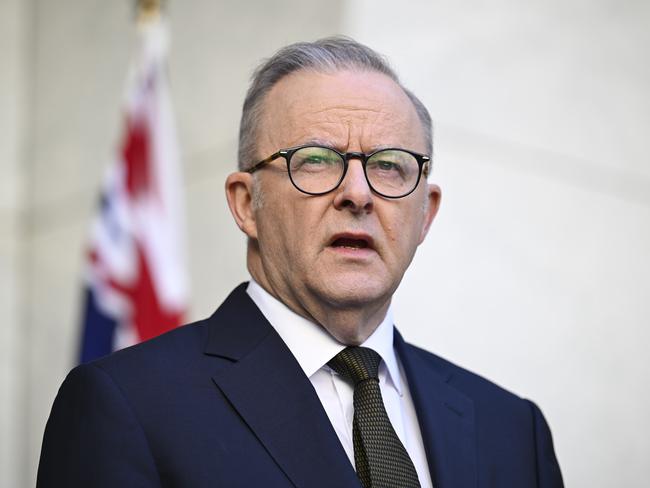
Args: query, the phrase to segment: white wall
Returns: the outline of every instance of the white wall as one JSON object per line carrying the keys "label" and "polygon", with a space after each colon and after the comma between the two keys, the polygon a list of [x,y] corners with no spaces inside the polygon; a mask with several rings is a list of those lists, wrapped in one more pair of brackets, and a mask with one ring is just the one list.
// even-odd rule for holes
{"label": "white wall", "polygon": [[[169,2],[172,42],[170,73],[185,167],[192,290],[191,319],[208,315],[238,280],[245,279],[244,243],[227,212],[223,195],[223,178],[234,167],[239,111],[249,75],[257,62],[288,42],[342,32],[355,36],[388,55],[405,80],[432,109],[437,129],[434,179],[444,187],[441,213],[396,298],[400,328],[408,338],[539,402],[549,419],[568,486],[641,486],[643,464],[650,456],[644,412],[650,410],[646,323],[650,314],[650,265],[645,250],[650,245],[650,171],[647,166],[649,117],[648,10],[642,3],[620,2],[507,2],[461,9],[461,3],[433,1],[398,4],[384,0],[220,2],[197,0],[193,2]],[[103,172],[121,133],[120,103],[132,39],[130,1],[72,0],[0,0],[0,305],[4,320],[0,328],[0,486],[33,486],[44,424],[57,388],[73,362],[77,346],[85,237]]]}
{"label": "white wall", "polygon": [[2,317],[0,324],[0,486],[20,486],[20,471],[16,468],[24,457],[24,448],[22,428],[26,420],[21,411],[22,401],[24,397],[24,378],[17,374],[23,367],[20,352],[24,343],[21,312],[23,282],[21,272],[24,219],[24,176],[26,121],[29,110],[26,87],[29,83],[27,62],[29,50],[27,31],[28,4],[19,0],[0,0],[0,310]]}
{"label": "white wall", "polygon": [[25,280],[25,295],[21,326],[26,340],[21,354],[25,363],[21,373],[26,392],[21,408],[28,421],[21,425],[25,446],[20,465],[14,467],[21,474],[22,486],[33,486],[44,425],[55,394],[62,379],[74,363],[80,328],[79,322],[83,260],[89,221],[97,201],[100,178],[116,144],[121,121],[120,104],[131,39],[130,10],[128,2],[103,2],[99,0],[64,0],[53,2],[34,0],[29,23],[29,32],[33,46],[29,57],[31,90],[28,96],[31,104],[28,144],[30,149],[26,167],[28,172],[25,205],[24,265],[21,274]]}
{"label": "white wall", "polygon": [[650,164],[650,62],[650,3],[623,1],[530,1],[472,2],[427,1],[409,2],[407,9],[387,0],[348,1],[347,32],[388,55],[408,86],[421,96],[432,112],[436,128],[434,177],[444,190],[441,211],[396,297],[398,324],[408,338],[539,403],[550,422],[567,487],[646,486],[647,461],[650,457],[650,355],[646,352],[650,339]]}

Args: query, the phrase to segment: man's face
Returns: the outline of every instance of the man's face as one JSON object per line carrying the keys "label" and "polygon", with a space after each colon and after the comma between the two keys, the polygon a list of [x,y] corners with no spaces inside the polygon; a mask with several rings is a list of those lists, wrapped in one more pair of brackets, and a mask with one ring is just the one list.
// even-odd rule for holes
{"label": "man's face", "polygon": [[[295,311],[322,324],[341,341],[348,335],[346,331],[330,330],[342,327],[355,328],[356,324],[328,326],[329,318],[338,311],[367,310],[366,317],[382,317],[418,246],[424,238],[438,206],[439,189],[422,178],[416,190],[407,197],[390,201],[370,191],[359,160],[351,160],[344,180],[336,190],[322,196],[312,196],[301,193],[290,183],[284,160],[280,158],[256,172],[257,184],[249,184],[251,191],[261,191],[260,204],[250,204],[250,220],[242,228],[252,240],[249,250],[249,268],[255,279]],[[368,153],[382,147],[397,147],[425,153],[426,149],[422,128],[413,105],[398,85],[384,75],[372,72],[343,71],[327,74],[301,70],[284,78],[274,86],[265,99],[258,141],[258,151],[260,160],[281,149],[312,143],[329,146],[342,152],[357,151]]]}

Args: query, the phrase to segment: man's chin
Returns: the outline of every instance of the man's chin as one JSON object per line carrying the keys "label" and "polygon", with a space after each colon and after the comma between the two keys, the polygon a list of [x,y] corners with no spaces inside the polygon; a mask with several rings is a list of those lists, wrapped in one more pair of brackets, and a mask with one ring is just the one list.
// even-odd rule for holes
{"label": "man's chin", "polygon": [[375,303],[390,300],[391,292],[391,288],[382,283],[376,282],[366,276],[342,276],[331,282],[322,290],[324,299],[334,308],[346,309],[357,308],[364,308]]}

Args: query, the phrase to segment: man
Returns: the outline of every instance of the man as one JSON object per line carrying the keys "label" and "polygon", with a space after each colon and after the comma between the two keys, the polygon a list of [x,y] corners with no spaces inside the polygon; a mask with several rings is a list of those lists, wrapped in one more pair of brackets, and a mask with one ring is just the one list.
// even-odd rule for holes
{"label": "man", "polygon": [[287,46],[258,69],[245,100],[240,133],[239,170],[226,179],[226,196],[236,223],[248,238],[247,261],[252,281],[235,289],[212,317],[73,370],[61,387],[46,428],[38,479],[39,486],[407,487],[562,487],[562,482],[548,427],[537,406],[404,341],[392,325],[390,300],[433,220],[440,202],[440,189],[427,181],[432,150],[430,116],[419,100],[399,84],[397,77],[375,52],[349,39],[336,38]]}

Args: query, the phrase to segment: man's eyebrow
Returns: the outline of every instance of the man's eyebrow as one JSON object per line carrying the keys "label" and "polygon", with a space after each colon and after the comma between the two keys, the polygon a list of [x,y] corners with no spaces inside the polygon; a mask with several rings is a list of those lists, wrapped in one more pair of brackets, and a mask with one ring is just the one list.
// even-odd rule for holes
{"label": "man's eyebrow", "polygon": [[[331,140],[316,138],[310,138],[293,147],[311,145],[329,147],[337,150],[343,153],[347,152],[347,148],[341,146],[335,143]],[[365,150],[365,153],[368,154],[385,149],[409,149],[400,144],[378,144],[370,147]]]}
{"label": "man's eyebrow", "polygon": [[375,152],[380,150],[392,148],[391,149],[397,148],[398,149],[402,149],[402,145],[388,144],[378,144],[380,145],[375,145],[371,147],[367,150],[368,153]]}
{"label": "man's eyebrow", "polygon": [[324,146],[337,149],[341,148],[331,140],[315,138],[311,138],[304,141],[300,144],[301,146],[305,145],[309,145]]}
{"label": "man's eyebrow", "polygon": [[[336,149],[342,152],[346,152],[346,148],[339,145],[331,140],[316,138],[311,138],[303,142],[299,145],[311,145],[324,146]],[[401,145],[389,144],[377,144],[379,145],[374,145],[367,149],[367,153],[371,152],[384,149],[391,148],[401,148]]]}

